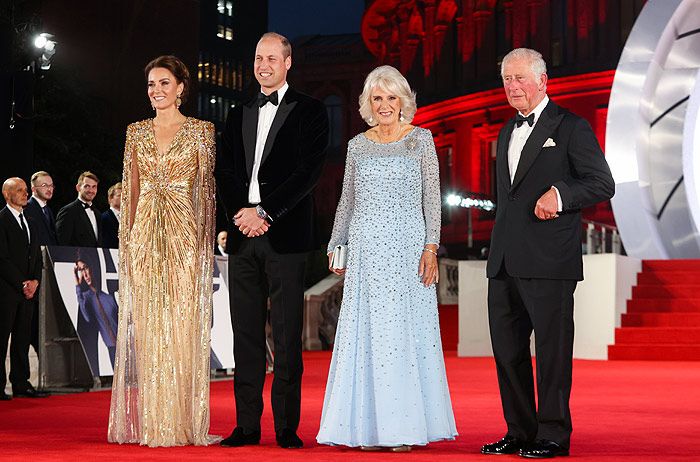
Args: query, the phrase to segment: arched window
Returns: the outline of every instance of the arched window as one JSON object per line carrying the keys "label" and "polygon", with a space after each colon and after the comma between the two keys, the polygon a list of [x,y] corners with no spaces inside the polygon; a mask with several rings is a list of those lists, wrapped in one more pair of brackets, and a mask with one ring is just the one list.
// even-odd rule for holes
{"label": "arched window", "polygon": [[324,100],[329,120],[329,145],[331,148],[340,146],[342,143],[342,135],[343,137],[342,128],[343,124],[342,109],[342,99],[337,95],[329,95]]}

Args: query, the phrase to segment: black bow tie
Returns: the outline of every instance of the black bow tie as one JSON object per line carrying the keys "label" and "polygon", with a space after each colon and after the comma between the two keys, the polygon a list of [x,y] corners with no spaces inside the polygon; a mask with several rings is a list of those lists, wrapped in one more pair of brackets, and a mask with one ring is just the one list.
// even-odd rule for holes
{"label": "black bow tie", "polygon": [[85,210],[86,209],[91,209],[92,207],[92,205],[84,202],[82,202],[82,204]]}
{"label": "black bow tie", "polygon": [[530,127],[532,127],[534,123],[535,114],[531,113],[529,116],[525,117],[520,114],[517,114],[515,118],[516,126],[519,127],[525,122],[527,122]]}
{"label": "black bow tie", "polygon": [[267,102],[269,102],[276,106],[278,105],[278,93],[279,92],[275,91],[268,95],[263,94],[265,93],[260,92],[258,95],[257,100],[259,107],[263,107]]}

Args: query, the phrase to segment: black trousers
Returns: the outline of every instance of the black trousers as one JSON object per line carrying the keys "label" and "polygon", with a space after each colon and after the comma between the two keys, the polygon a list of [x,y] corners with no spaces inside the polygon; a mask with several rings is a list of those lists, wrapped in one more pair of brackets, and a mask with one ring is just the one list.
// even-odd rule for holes
{"label": "black trousers", "polygon": [[14,392],[25,391],[29,386],[30,369],[28,355],[31,336],[31,326],[33,314],[33,301],[13,298],[8,300],[3,300],[0,310],[0,391],[3,391],[6,385],[6,373],[5,364],[10,334],[12,338],[10,348],[10,380]]}
{"label": "black trousers", "polygon": [[[572,380],[572,365],[574,330],[573,315],[573,296],[577,282],[573,280],[531,279],[511,277],[503,267],[496,277],[489,279],[488,294],[488,308],[491,339],[496,365],[503,410],[508,429],[508,435],[527,441],[538,439],[549,439],[568,449],[572,426],[569,404]],[[537,383],[537,408],[536,408],[530,345],[530,336],[534,329],[535,336]]]}
{"label": "black trousers", "polygon": [[262,395],[266,369],[265,327],[267,318],[267,299],[270,298],[270,318],[273,336],[275,359],[271,399],[276,434],[285,429],[296,431],[300,420],[302,364],[303,288],[306,254],[280,254],[274,251],[266,236],[246,239],[239,251],[230,256],[229,269],[231,317],[233,326],[235,371],[234,379],[237,425],[248,432],[260,430],[260,421],[263,409]]}

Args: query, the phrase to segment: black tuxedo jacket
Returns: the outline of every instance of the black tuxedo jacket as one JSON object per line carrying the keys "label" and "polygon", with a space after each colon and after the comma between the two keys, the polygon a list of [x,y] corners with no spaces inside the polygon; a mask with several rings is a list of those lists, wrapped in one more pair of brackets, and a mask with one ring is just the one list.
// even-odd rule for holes
{"label": "black tuxedo jacket", "polygon": [[36,238],[39,245],[58,245],[55,220],[52,209],[48,208],[51,220],[47,219],[42,210],[40,205],[32,195],[28,201],[27,205],[24,209],[24,215],[31,218],[34,223],[34,230],[36,234]]}
{"label": "black tuxedo jacket", "polygon": [[[611,198],[614,193],[615,184],[599,144],[587,121],[565,110],[550,100],[537,122],[524,146],[514,179],[511,185],[508,166],[508,146],[515,123],[515,118],[508,121],[500,131],[497,144],[497,209],[487,268],[487,277],[496,277],[503,263],[507,272],[513,277],[583,280],[580,209]],[[557,218],[543,221],[534,215],[535,203],[552,185],[559,189],[564,209]],[[550,137],[556,146],[542,147]]]}
{"label": "black tuxedo jacket", "polygon": [[10,210],[6,206],[0,212],[0,299],[4,300],[3,304],[8,301],[19,301],[24,300],[23,289],[23,280],[41,280],[41,262],[39,245],[34,220],[26,217],[32,241],[28,244],[26,234],[22,229]]}
{"label": "black tuxedo jacket", "polygon": [[57,216],[56,225],[58,244],[64,246],[91,247],[101,247],[101,222],[99,210],[93,207],[96,217],[98,236],[96,237],[91,223],[86,213],[82,202],[77,199],[61,208]]}
{"label": "black tuxedo jacket", "polygon": [[[273,120],[265,146],[258,175],[258,181],[260,185],[261,205],[271,218],[272,222],[267,234],[274,250],[279,253],[298,253],[308,251],[315,247],[313,190],[322,171],[328,139],[328,120],[325,107],[320,101],[288,88]],[[259,109],[255,97],[245,104],[237,106],[229,111],[216,166],[216,175],[219,195],[226,212],[229,225],[226,253],[235,253],[246,237],[233,224],[233,216],[242,208],[251,206],[248,201],[248,191],[254,160]]]}
{"label": "black tuxedo jacket", "polygon": [[104,248],[108,248],[119,249],[119,221],[112,210],[108,209],[107,211],[103,212],[101,216],[102,246]]}

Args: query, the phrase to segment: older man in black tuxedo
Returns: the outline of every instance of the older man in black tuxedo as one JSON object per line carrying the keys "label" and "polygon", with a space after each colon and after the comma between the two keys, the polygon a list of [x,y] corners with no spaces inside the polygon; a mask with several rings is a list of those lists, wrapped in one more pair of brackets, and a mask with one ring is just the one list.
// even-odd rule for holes
{"label": "older man in black tuxedo", "polygon": [[230,255],[229,274],[236,369],[234,384],[237,424],[231,435],[221,443],[225,446],[239,446],[258,443],[260,439],[260,420],[263,408],[262,394],[266,368],[265,329],[268,295],[271,299],[270,310],[275,356],[272,404],[277,444],[284,448],[301,448],[303,443],[296,433],[300,419],[302,363],[301,346],[304,272],[306,253],[314,247],[313,202],[311,193],[320,175],[324,161],[328,135],[328,121],[325,108],[321,102],[296,91],[287,84],[286,77],[291,65],[291,47],[287,39],[276,33],[266,33],[259,41],[255,53],[254,70],[261,92],[247,102],[232,109],[228,115],[216,171],[219,192],[230,222],[226,252]]}
{"label": "older man in black tuxedo", "polygon": [[[572,428],[569,401],[571,387],[574,326],[573,321],[573,295],[577,282],[583,278],[581,247],[581,209],[609,199],[614,193],[614,182],[600,147],[588,123],[549,100],[546,93],[547,77],[545,63],[540,53],[529,49],[515,49],[504,57],[501,70],[507,100],[519,113],[502,128],[497,141],[497,183],[498,205],[487,266],[489,324],[507,430],[506,436],[499,441],[482,447],[482,452],[488,454],[518,453],[526,458],[545,458],[568,455]],[[530,335],[535,332],[538,405],[536,409],[530,351]]]}
{"label": "older man in black tuxedo", "polygon": [[12,398],[5,393],[6,377],[5,362],[10,334],[12,338],[10,351],[11,367],[10,378],[14,397],[42,397],[47,395],[34,389],[29,382],[30,371],[28,353],[30,342],[33,301],[38,295],[38,287],[41,275],[41,263],[38,243],[32,220],[24,216],[23,209],[26,205],[28,193],[25,182],[19,178],[9,178],[3,183],[2,192],[7,204],[0,212],[0,400],[8,400]]}

